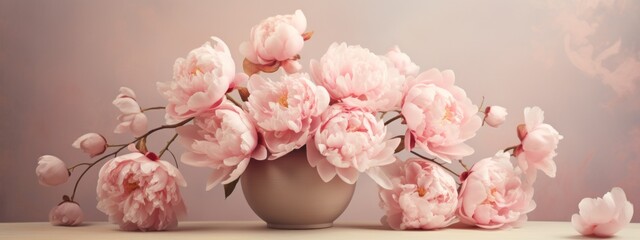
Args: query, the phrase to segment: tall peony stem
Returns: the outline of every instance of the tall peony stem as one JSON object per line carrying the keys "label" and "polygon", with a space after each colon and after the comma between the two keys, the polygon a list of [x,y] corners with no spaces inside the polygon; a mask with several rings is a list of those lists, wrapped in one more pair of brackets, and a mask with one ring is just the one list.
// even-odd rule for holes
{"label": "tall peony stem", "polygon": [[233,97],[228,94],[226,96],[228,100],[229,100],[235,105],[241,108],[243,107],[234,99],[233,98]]}
{"label": "tall peony stem", "polygon": [[396,116],[395,116],[392,118],[384,122],[384,125],[387,125],[398,119],[402,118],[404,117],[400,114]]}
{"label": "tall peony stem", "polygon": [[[174,142],[178,135],[177,133],[175,134],[174,134],[172,138],[167,142],[165,146],[161,151],[158,156],[160,159],[164,153],[167,151],[170,145]],[[177,166],[177,163],[176,164]]]}
{"label": "tall peony stem", "polygon": [[194,119],[194,117],[191,117],[175,124],[165,125],[160,126],[150,130],[146,133],[136,138],[128,144],[125,144],[113,152],[109,153],[110,154],[105,155],[92,163],[85,169],[76,181],[71,197],[71,201],[73,201],[78,188],[79,183],[83,177],[88,171],[90,169],[95,165],[101,161],[107,158],[112,156],[116,156],[119,152],[126,148],[130,144],[132,144],[140,140],[145,138],[155,132],[164,129],[175,128],[184,125]]}
{"label": "tall peony stem", "polygon": [[141,112],[143,112],[151,110],[162,110],[166,108],[164,107],[151,107],[149,108],[141,109]]}
{"label": "tall peony stem", "polygon": [[91,165],[91,163],[81,163],[77,164],[67,169],[70,171],[74,170],[75,168],[83,165]]}
{"label": "tall peony stem", "polygon": [[458,177],[460,177],[461,176],[452,170],[448,168],[442,164],[436,161],[435,159],[426,157],[414,151],[409,151],[412,153],[417,156],[421,158],[432,162],[436,164],[453,174]]}

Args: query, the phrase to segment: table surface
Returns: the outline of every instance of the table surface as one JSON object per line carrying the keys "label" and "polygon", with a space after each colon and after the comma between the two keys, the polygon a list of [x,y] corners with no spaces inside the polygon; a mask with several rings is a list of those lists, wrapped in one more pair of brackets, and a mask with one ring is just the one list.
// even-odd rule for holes
{"label": "table surface", "polygon": [[[190,239],[330,239],[454,239],[492,239],[587,239],[573,229],[570,222],[543,222],[529,221],[521,228],[505,230],[485,230],[457,225],[450,228],[434,231],[396,231],[387,229],[379,224],[373,222],[365,223],[337,223],[331,228],[311,230],[279,230],[267,228],[265,223],[261,222],[181,222],[176,230],[164,232],[127,232],[118,230],[117,226],[103,222],[90,222],[78,227],[59,227],[53,226],[46,222],[28,223],[0,223],[0,239],[35,239],[88,239],[92,240],[109,239],[148,239],[152,240],[173,239],[183,240]],[[620,231],[613,239],[640,239],[640,223],[632,223]]]}

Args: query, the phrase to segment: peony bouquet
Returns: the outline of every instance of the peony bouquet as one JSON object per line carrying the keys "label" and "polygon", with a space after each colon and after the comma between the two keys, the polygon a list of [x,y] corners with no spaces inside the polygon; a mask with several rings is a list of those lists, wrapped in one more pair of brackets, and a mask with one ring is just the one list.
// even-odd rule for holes
{"label": "peony bouquet", "polygon": [[[467,159],[475,150],[466,143],[484,125],[499,127],[508,114],[504,107],[474,105],[463,89],[456,85],[454,71],[433,69],[421,72],[418,66],[397,47],[380,56],[361,46],[333,42],[322,57],[310,61],[308,72],[303,71],[301,52],[304,45],[312,36],[303,13],[298,9],[294,14],[267,18],[251,29],[249,40],[241,43],[239,52],[245,57],[240,74],[225,41],[215,37],[174,62],[172,81],[157,83],[157,89],[168,102],[166,106],[143,108],[132,89],[123,87],[113,103],[121,112],[114,132],[133,135],[131,142],[112,144],[101,134],[87,133],[71,144],[97,160],[68,167],[59,158],[49,155],[41,157],[36,171],[43,185],[51,186],[64,183],[76,168],[87,166],[81,174],[70,196],[64,195],[62,203],[51,211],[50,220],[53,225],[78,225],[82,220],[82,212],[74,199],[78,183],[89,169],[106,160],[99,173],[97,190],[98,209],[109,216],[109,220],[125,230],[164,230],[173,228],[187,211],[179,189],[187,184],[175,165],[164,159],[175,139],[185,148],[179,160],[186,165],[211,168],[212,172],[206,184],[207,190],[222,184],[228,196],[249,164],[258,161],[275,161],[293,151],[305,147],[308,163],[326,183],[336,178],[353,185],[364,172],[380,186],[379,195],[385,214],[381,222],[394,229],[438,229],[459,222],[490,229],[520,226],[535,207],[533,186],[539,169],[551,178],[556,174],[555,156],[557,146],[562,137],[551,125],[544,123],[543,111],[537,107],[524,108],[524,122],[517,127],[519,142],[471,165]],[[159,130],[175,130],[175,134],[159,152],[147,148],[146,140]],[[167,124],[149,129],[145,112],[164,109]],[[387,125],[399,120],[404,130],[396,135],[391,134]],[[395,157],[400,151],[408,151],[416,157],[404,160]],[[466,171],[456,174],[447,164],[461,164]],[[281,69],[283,74],[273,79],[274,75]],[[115,150],[105,154],[107,147]]]}

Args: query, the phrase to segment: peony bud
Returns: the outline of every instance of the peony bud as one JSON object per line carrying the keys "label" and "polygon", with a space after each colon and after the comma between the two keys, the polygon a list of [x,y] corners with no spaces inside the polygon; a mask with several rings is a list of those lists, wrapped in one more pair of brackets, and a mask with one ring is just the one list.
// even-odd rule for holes
{"label": "peony bud", "polygon": [[78,204],[70,201],[66,201],[51,209],[49,216],[49,221],[52,225],[57,226],[76,226],[82,223],[84,216],[82,210]]}
{"label": "peony bud", "polygon": [[38,177],[40,184],[46,186],[55,186],[64,183],[68,180],[70,174],[64,162],[58,158],[54,156],[48,155],[43,155],[38,160],[38,165],[36,169],[36,173]]}
{"label": "peony bud", "polygon": [[75,148],[80,149],[84,152],[89,154],[91,158],[92,157],[103,154],[107,147],[107,143],[105,138],[99,134],[95,133],[88,133],[81,136],[73,142],[72,146]]}
{"label": "peony bud", "polygon": [[497,127],[504,123],[506,118],[507,112],[505,108],[500,106],[490,106],[486,108],[485,113],[486,115],[484,120],[489,126],[493,127]]}

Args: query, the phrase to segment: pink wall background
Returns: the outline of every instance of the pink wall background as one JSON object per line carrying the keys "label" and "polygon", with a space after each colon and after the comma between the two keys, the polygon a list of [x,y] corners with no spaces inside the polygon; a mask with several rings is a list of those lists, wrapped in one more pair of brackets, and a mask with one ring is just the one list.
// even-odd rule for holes
{"label": "pink wall background", "polygon": [[[509,111],[508,122],[499,129],[483,128],[471,142],[477,153],[465,161],[474,162],[516,142],[515,127],[523,121],[522,108],[537,105],[546,111],[546,121],[556,127],[565,138],[560,144],[557,159],[558,171],[555,180],[542,175],[536,184],[535,199],[539,206],[529,217],[533,220],[555,220],[568,221],[582,198],[600,196],[615,186],[621,186],[637,209],[640,205],[640,99],[638,92],[640,78],[640,1],[397,1],[289,1],[275,3],[271,1],[186,1],[12,1],[0,1],[0,222],[25,221],[46,221],[49,209],[60,201],[62,194],[71,194],[73,182],[54,188],[39,187],[34,172],[38,155],[53,154],[72,164],[89,160],[84,155],[69,146],[75,138],[89,131],[101,132],[113,142],[129,141],[128,137],[112,134],[118,112],[110,103],[122,85],[135,90],[143,107],[160,106],[166,103],[155,90],[155,82],[170,80],[174,60],[206,41],[213,35],[221,37],[231,48],[237,64],[241,63],[238,47],[248,36],[251,27],[267,16],[290,13],[301,8],[308,17],[308,29],[316,32],[302,52],[303,62],[320,57],[333,40],[362,45],[381,55],[396,43],[424,70],[434,67],[455,70],[458,82],[477,103],[486,95],[488,103],[505,106]],[[182,191],[189,210],[188,220],[257,220],[247,205],[240,190],[225,201],[221,186],[205,193],[204,186],[210,171],[181,164],[181,168],[190,185]],[[371,180],[362,176],[352,202],[340,220],[345,221],[376,221],[383,215],[378,206],[377,190]],[[95,188],[98,169],[93,169],[81,184],[77,197],[89,221],[105,221],[107,217],[95,209]],[[170,135],[166,132],[150,146],[158,148]],[[151,113],[152,123],[160,124],[163,116]],[[639,222],[640,214],[636,214],[632,221]],[[180,146],[172,147],[180,155]]]}

